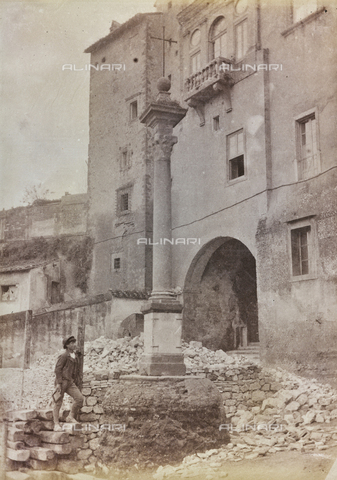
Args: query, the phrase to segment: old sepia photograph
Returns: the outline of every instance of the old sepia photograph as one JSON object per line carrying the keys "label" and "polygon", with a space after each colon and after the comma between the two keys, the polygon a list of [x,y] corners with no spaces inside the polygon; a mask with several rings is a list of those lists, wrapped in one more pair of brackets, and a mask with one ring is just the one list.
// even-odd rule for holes
{"label": "old sepia photograph", "polygon": [[1,148],[0,177],[0,480],[337,480],[337,0],[131,0],[2,0],[0,7]]}

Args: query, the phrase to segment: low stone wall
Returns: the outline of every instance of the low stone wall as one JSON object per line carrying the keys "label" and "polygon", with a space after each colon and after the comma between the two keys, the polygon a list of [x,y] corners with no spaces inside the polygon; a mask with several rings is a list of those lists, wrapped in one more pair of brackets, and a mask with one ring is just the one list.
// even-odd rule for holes
{"label": "low stone wall", "polygon": [[227,419],[236,415],[237,411],[242,410],[249,410],[255,406],[260,406],[265,399],[270,397],[279,390],[281,389],[281,384],[275,381],[275,377],[267,372],[262,371],[262,367],[255,365],[236,367],[232,369],[223,370],[222,372],[216,371],[206,373],[206,376],[213,381],[221,393]]}

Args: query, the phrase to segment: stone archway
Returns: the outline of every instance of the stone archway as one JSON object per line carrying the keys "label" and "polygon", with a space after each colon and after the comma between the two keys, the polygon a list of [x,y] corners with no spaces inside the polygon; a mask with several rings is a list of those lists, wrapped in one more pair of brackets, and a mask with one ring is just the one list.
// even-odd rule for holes
{"label": "stone archway", "polygon": [[219,237],[206,244],[198,253],[193,260],[186,277],[184,289],[183,338],[187,341],[196,340],[201,341],[206,348],[214,349],[233,350],[259,341],[256,281],[256,267],[255,258],[244,244],[236,239],[227,237]]}

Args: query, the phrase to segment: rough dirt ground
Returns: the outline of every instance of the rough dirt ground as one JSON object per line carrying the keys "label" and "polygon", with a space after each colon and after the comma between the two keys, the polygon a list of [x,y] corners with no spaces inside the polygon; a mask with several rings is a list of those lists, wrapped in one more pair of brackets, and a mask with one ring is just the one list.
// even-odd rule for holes
{"label": "rough dirt ground", "polygon": [[[337,457],[337,447],[333,447],[323,452],[306,453],[294,452],[282,452],[266,457],[260,457],[253,460],[243,460],[237,463],[231,462],[226,462],[220,470],[213,475],[211,474],[205,476],[205,472],[198,474],[197,469],[195,475],[187,477],[179,476],[170,476],[168,480],[177,480],[183,478],[193,478],[193,480],[219,480],[223,479],[230,480],[325,480],[325,479]],[[126,480],[151,480],[155,471],[150,469],[140,472],[135,469],[133,469],[128,472],[119,472],[112,476],[109,476],[109,480],[121,479]]]}

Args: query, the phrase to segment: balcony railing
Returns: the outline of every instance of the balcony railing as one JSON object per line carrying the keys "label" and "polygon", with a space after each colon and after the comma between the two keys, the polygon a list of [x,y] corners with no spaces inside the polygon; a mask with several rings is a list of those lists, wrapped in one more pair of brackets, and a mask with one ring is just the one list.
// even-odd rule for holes
{"label": "balcony railing", "polygon": [[231,111],[230,91],[229,93],[230,87],[234,84],[234,80],[232,74],[228,73],[229,69],[224,68],[225,64],[229,65],[233,62],[225,58],[221,57],[217,57],[207,64],[204,68],[188,77],[185,83],[185,100],[189,106],[195,108],[200,118],[200,125],[203,125],[205,122],[204,118],[203,105],[213,97],[223,91],[226,101],[226,110]]}
{"label": "balcony railing", "polygon": [[220,80],[221,81],[230,82],[232,76],[228,74],[222,66],[224,64],[231,64],[232,62],[225,58],[221,57],[217,57],[209,63],[201,70],[195,73],[188,77],[185,84],[187,93],[189,93],[196,89],[200,90]]}

